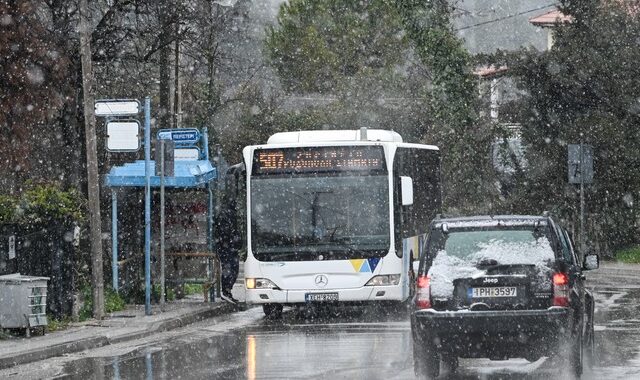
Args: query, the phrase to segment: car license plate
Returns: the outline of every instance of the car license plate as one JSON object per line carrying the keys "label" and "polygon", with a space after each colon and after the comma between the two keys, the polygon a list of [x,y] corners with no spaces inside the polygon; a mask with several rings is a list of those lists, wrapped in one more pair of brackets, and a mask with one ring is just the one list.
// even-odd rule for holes
{"label": "car license plate", "polygon": [[338,301],[338,293],[308,293],[306,294],[305,295],[305,301],[308,302],[329,302]]}
{"label": "car license plate", "polygon": [[475,288],[471,288],[469,292],[472,299],[473,298],[482,298],[505,297],[517,297],[517,287],[477,287]]}

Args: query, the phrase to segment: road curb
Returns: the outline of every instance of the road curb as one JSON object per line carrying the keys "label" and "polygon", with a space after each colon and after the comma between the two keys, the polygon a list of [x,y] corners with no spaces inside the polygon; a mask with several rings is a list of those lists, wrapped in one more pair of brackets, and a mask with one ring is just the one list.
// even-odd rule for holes
{"label": "road curb", "polygon": [[202,320],[212,318],[224,314],[239,311],[236,305],[225,303],[218,307],[198,311],[198,312],[179,317],[172,318],[165,321],[158,322],[152,325],[149,330],[153,333],[162,332],[186,326]]}
{"label": "road curb", "polygon": [[142,331],[134,332],[111,338],[101,335],[94,337],[49,346],[18,353],[0,358],[0,370],[6,369],[18,365],[26,364],[50,358],[83,351],[142,338],[158,333],[176,329],[207,319],[240,310],[236,305],[228,304],[223,304],[218,307],[201,310],[185,315],[154,323]]}
{"label": "road curb", "polygon": [[0,369],[6,369],[18,365],[25,364],[67,354],[105,346],[109,344],[109,339],[104,336],[99,336],[97,337],[87,338],[75,341],[63,343],[51,346],[20,353],[13,355],[0,358]]}
{"label": "road curb", "polygon": [[587,275],[604,276],[614,276],[631,277],[635,277],[640,278],[640,264],[627,264],[619,262],[611,261],[604,261],[600,263],[600,267],[596,270],[586,272]]}

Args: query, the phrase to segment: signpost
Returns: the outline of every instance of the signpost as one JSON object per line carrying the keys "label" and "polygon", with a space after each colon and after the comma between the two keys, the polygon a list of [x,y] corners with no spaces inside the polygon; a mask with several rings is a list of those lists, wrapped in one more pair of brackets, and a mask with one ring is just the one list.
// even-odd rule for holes
{"label": "signpost", "polygon": [[180,148],[174,149],[174,161],[195,161],[200,159],[200,150],[196,147],[191,147],[189,148]]}
{"label": "signpost", "polygon": [[568,144],[568,182],[574,184],[593,184],[593,148],[591,145],[579,144]]}
{"label": "signpost", "polygon": [[107,122],[106,126],[107,128],[107,150],[113,152],[135,152],[139,150],[140,146],[140,125],[137,120],[121,121],[116,121],[112,120]]}
{"label": "signpost", "polygon": [[[140,114],[140,104],[139,100],[124,99],[120,100],[99,100],[94,103],[95,112],[96,116],[115,118],[107,121],[107,148],[111,151],[136,151],[140,148],[139,132],[140,126],[138,120],[122,120],[117,118],[134,116]],[[145,264],[145,315],[151,315],[151,272],[150,257],[151,235],[151,192],[150,188],[151,174],[151,121],[150,98],[146,97],[144,103],[144,131],[145,165],[145,240],[144,248]],[[113,285],[114,291],[118,290],[117,205],[117,194],[115,189],[112,193],[112,265]]]}
{"label": "signpost", "polygon": [[173,140],[177,144],[186,145],[190,145],[195,144],[201,139],[200,133],[197,129],[183,128],[178,129],[166,129],[158,131],[158,139],[164,139]]}
{"label": "signpost", "polygon": [[145,98],[144,108],[145,126],[144,145],[145,151],[145,242],[144,246],[145,252],[145,315],[151,315],[151,305],[150,301],[151,295],[151,278],[150,255],[151,233],[151,192],[150,188],[151,174],[151,142],[150,144],[151,135],[150,131],[151,129],[150,122],[151,118],[150,113],[150,96]]}
{"label": "signpost", "polygon": [[8,239],[8,259],[15,259],[16,257],[15,239],[15,235],[11,235]]}
{"label": "signpost", "polygon": [[156,141],[155,160],[156,163],[155,168],[155,176],[161,176],[164,168],[164,176],[171,177],[175,175],[175,167],[174,163],[175,159],[175,144],[173,141],[165,139],[160,139]]}
{"label": "signpost", "polygon": [[132,116],[140,114],[140,103],[136,100],[99,100],[95,102],[95,115],[103,117],[118,116]]}
{"label": "signpost", "polygon": [[160,184],[160,284],[161,290],[160,301],[160,305],[164,306],[166,297],[165,290],[165,205],[165,175],[174,176],[174,141],[162,138],[157,140],[159,145],[157,147],[156,172],[159,168]]}
{"label": "signpost", "polygon": [[584,233],[585,215],[584,185],[593,183],[594,176],[593,167],[593,146],[581,143],[579,144],[568,144],[568,177],[569,183],[576,184],[580,184],[580,245],[581,255],[584,255],[586,249]]}

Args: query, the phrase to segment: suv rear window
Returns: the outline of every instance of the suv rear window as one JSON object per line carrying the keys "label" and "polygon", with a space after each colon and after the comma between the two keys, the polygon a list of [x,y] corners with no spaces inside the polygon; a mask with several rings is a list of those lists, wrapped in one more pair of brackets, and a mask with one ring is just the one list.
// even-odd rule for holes
{"label": "suv rear window", "polygon": [[433,237],[429,249],[433,255],[443,250],[449,255],[477,264],[483,260],[495,260],[500,264],[535,264],[543,260],[555,258],[549,241],[544,235],[533,229],[525,229],[511,230],[497,229],[495,230],[470,230],[452,231],[446,234],[436,232]]}

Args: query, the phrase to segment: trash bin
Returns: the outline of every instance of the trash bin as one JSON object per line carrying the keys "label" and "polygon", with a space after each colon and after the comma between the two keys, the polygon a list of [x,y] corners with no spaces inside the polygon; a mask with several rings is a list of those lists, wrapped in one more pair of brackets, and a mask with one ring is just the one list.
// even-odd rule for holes
{"label": "trash bin", "polygon": [[0,276],[0,327],[4,329],[20,329],[24,328],[26,336],[30,336],[30,329],[35,327],[47,325],[46,306],[48,277],[43,277],[25,276],[18,273]]}

